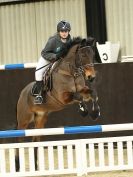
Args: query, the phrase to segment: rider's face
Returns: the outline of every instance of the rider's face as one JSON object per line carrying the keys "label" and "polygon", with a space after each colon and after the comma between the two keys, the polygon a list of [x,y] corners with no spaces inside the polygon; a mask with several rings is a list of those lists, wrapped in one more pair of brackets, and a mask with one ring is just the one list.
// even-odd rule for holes
{"label": "rider's face", "polygon": [[69,31],[65,30],[61,31],[60,30],[59,34],[62,39],[66,39],[68,37],[69,33]]}

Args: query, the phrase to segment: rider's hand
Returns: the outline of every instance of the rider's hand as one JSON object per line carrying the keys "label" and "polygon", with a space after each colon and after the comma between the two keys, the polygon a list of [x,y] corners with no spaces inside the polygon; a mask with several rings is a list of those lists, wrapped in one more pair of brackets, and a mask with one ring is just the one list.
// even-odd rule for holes
{"label": "rider's hand", "polygon": [[61,50],[60,49],[59,53],[56,54],[56,58],[57,60],[65,56],[66,55],[68,51],[67,47],[63,46]]}
{"label": "rider's hand", "polygon": [[60,51],[60,52],[56,54],[56,58],[57,60],[61,58],[63,56],[64,52],[62,51]]}

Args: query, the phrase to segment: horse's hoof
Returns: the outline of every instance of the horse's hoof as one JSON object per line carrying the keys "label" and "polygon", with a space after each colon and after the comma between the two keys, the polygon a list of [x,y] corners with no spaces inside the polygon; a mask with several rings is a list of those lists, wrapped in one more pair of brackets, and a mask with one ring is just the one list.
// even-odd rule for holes
{"label": "horse's hoof", "polygon": [[84,117],[88,115],[88,110],[81,111],[83,110],[79,109],[79,111],[78,111],[81,116]]}
{"label": "horse's hoof", "polygon": [[95,110],[91,112],[90,115],[91,119],[94,121],[98,120],[99,116],[100,118],[100,114],[99,110]]}
{"label": "horse's hoof", "polygon": [[78,111],[81,116],[84,117],[88,115],[88,111],[87,106],[85,103],[86,102],[80,102],[79,105],[79,110]]}

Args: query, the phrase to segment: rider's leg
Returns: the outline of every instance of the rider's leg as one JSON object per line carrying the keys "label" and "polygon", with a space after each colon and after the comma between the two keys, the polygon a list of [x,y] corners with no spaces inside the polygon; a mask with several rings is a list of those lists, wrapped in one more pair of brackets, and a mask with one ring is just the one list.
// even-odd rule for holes
{"label": "rider's leg", "polygon": [[[45,83],[43,83],[43,76],[45,72],[49,65],[48,65],[50,62],[46,60],[42,57],[40,57],[40,58],[37,65],[35,73],[35,77],[37,90],[37,96],[35,98],[35,104],[41,104],[43,102],[42,93],[43,88]],[[46,67],[43,67],[44,66],[46,65]],[[43,68],[41,68],[42,66]]]}

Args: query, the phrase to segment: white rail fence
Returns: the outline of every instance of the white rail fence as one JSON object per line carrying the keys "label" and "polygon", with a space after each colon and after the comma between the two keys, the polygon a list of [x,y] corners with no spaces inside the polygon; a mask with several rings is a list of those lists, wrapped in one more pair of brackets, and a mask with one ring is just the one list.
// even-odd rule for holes
{"label": "white rail fence", "polygon": [[[120,170],[133,169],[133,136],[127,136],[123,137],[114,137],[91,139],[67,140],[60,141],[42,142],[19,143],[9,144],[0,144],[0,176],[2,177],[13,176],[11,177],[20,176],[42,176],[62,174],[74,174],[81,175],[86,174],[92,172],[105,171]],[[20,172],[16,172],[15,165],[15,153],[16,149],[20,149],[19,150]],[[39,169],[35,170],[34,148],[38,146],[38,168]]]}

